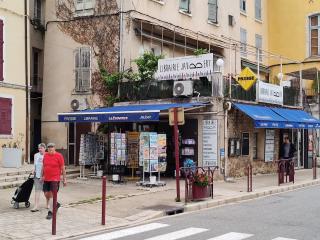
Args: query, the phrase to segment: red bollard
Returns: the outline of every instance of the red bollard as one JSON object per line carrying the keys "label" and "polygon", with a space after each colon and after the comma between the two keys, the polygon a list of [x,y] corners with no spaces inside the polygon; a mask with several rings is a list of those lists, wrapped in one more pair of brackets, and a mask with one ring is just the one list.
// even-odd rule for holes
{"label": "red bollard", "polygon": [[317,160],[315,156],[313,159],[313,178],[314,180],[317,179]]}
{"label": "red bollard", "polygon": [[247,192],[252,192],[252,166],[250,163],[247,167]]}
{"label": "red bollard", "polygon": [[105,221],[106,209],[106,176],[103,176],[102,179],[102,219],[101,224],[104,225],[105,225]]}
{"label": "red bollard", "polygon": [[53,213],[52,218],[52,235],[56,235],[56,224],[57,208],[57,182],[52,182],[53,186],[53,205],[52,212],[53,210],[52,215]]}

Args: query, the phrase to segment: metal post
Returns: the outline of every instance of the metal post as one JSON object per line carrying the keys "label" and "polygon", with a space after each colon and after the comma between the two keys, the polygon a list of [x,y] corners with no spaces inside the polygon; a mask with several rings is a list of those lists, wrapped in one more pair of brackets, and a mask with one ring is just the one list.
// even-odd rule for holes
{"label": "metal post", "polygon": [[229,95],[228,93],[230,100],[232,97],[232,80],[231,73],[232,69],[231,64],[231,58],[232,52],[231,41],[230,39],[229,48],[230,48],[229,51]]}
{"label": "metal post", "polygon": [[104,225],[105,225],[106,211],[106,176],[103,176],[102,179],[102,219],[101,224]]}
{"label": "metal post", "polygon": [[179,147],[178,130],[178,117],[177,108],[174,108],[174,133],[175,151],[176,171],[176,195],[177,193],[176,201],[179,202],[180,202],[180,176],[179,159]]}
{"label": "metal post", "polygon": [[56,216],[57,210],[57,186],[58,188],[57,182],[53,182],[52,185],[53,183],[53,199],[52,216],[52,235],[56,235],[56,218],[57,214]]}
{"label": "metal post", "polygon": [[300,90],[299,88],[300,106],[303,107],[303,98],[302,85],[303,87],[302,80],[303,82],[302,75],[302,64],[300,63],[299,75],[300,79],[299,84]]}

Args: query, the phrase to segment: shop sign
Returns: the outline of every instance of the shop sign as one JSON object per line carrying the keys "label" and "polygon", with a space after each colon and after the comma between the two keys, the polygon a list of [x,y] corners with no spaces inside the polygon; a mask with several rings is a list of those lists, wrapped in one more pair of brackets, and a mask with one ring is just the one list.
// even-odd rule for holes
{"label": "shop sign", "polygon": [[265,162],[270,162],[274,160],[274,154],[275,148],[274,150],[275,142],[275,130],[271,129],[266,129],[265,140]]}
{"label": "shop sign", "polygon": [[140,113],[121,113],[99,114],[64,114],[59,114],[58,117],[59,122],[135,122],[154,121],[158,121],[159,119],[159,113],[157,112],[142,112]]}
{"label": "shop sign", "polygon": [[203,137],[202,144],[202,150],[203,167],[213,166],[217,166],[218,154],[218,120],[203,120],[202,139]]}
{"label": "shop sign", "polygon": [[240,74],[237,76],[236,80],[245,91],[248,91],[254,84],[257,80],[257,78],[253,71],[250,68],[246,67],[246,68],[242,70]]}
{"label": "shop sign", "polygon": [[193,79],[201,77],[213,75],[214,71],[214,58],[212,53],[204,54],[196,56],[188,56],[184,57],[170,58],[162,59],[158,60],[158,69],[155,75],[156,80],[165,80],[188,79]]}
{"label": "shop sign", "polygon": [[259,81],[259,82],[257,85],[257,98],[259,102],[263,102],[266,103],[283,105],[283,86],[280,86]]}

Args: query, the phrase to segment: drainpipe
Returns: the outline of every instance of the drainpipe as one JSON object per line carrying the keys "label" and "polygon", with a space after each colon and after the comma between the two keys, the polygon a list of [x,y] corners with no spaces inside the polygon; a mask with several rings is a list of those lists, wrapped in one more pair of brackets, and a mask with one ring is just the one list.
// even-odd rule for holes
{"label": "drainpipe", "polygon": [[[119,41],[119,72],[122,72],[123,70],[123,64],[122,60],[123,50],[123,0],[120,0],[120,18]],[[120,83],[122,79],[120,79],[120,82],[118,84],[118,92],[117,94],[119,99],[120,95]]]}
{"label": "drainpipe", "polygon": [[29,127],[30,125],[29,120],[30,122],[29,117],[30,112],[29,109],[30,104],[29,101],[30,101],[29,96],[29,90],[28,71],[28,24],[27,26],[28,20],[28,9],[27,0],[25,0],[24,3],[24,18],[25,38],[25,81],[26,101],[26,127],[25,146],[25,161],[29,163],[30,163],[29,150],[29,137],[30,139],[29,132]]}
{"label": "drainpipe", "polygon": [[[317,82],[317,86],[318,102],[318,113],[319,115],[318,116],[320,120],[320,90],[319,75],[318,68],[316,74]],[[319,156],[320,148],[320,144],[319,129],[317,130],[318,140],[318,148],[317,157]]]}

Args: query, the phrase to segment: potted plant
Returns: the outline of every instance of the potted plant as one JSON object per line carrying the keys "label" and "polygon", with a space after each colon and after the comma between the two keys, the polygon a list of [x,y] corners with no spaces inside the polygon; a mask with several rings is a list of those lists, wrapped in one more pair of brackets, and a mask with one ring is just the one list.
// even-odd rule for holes
{"label": "potted plant", "polygon": [[21,145],[23,138],[23,134],[19,134],[18,137],[18,139],[16,141],[7,143],[2,145],[2,167],[9,168],[20,168],[22,164],[22,154],[23,148],[22,150]]}
{"label": "potted plant", "polygon": [[193,178],[192,191],[192,195],[194,200],[197,200],[207,198],[210,196],[209,185],[211,181],[210,175],[209,177],[207,172],[202,172],[196,171]]}

